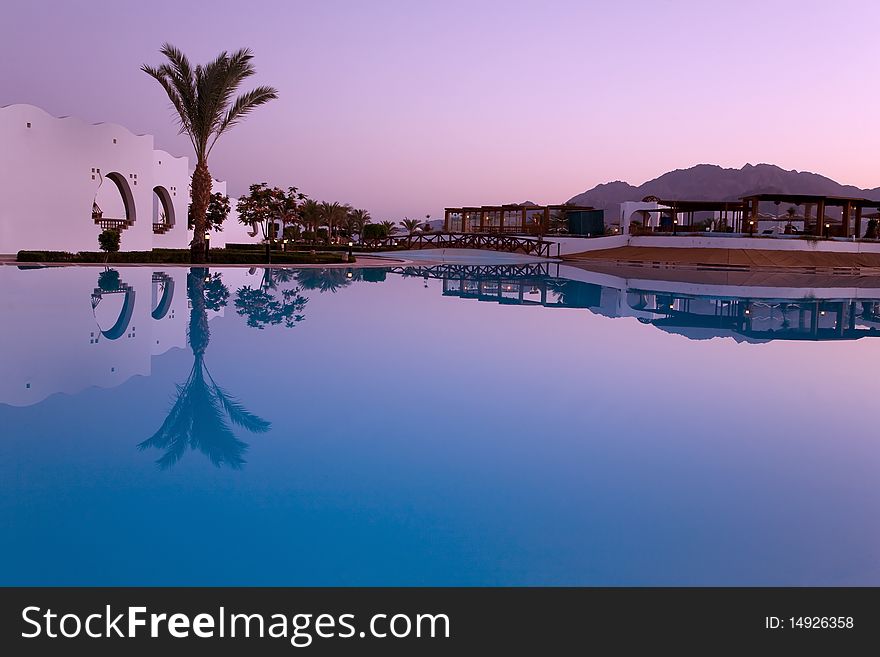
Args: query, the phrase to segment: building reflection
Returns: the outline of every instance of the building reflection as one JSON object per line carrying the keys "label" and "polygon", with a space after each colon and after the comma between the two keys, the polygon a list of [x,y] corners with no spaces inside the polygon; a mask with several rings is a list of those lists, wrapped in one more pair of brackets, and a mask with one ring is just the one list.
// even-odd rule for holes
{"label": "building reflection", "polygon": [[291,325],[303,321],[306,298],[300,292],[293,270],[228,269],[221,273],[202,268],[92,267],[6,267],[0,268],[0,303],[6,312],[0,330],[4,377],[0,377],[0,403],[18,406],[33,405],[56,393],[75,394],[91,387],[109,388],[119,386],[135,375],[150,376],[153,358],[173,348],[189,348],[194,359],[187,379],[177,386],[173,407],[157,432],[139,445],[141,449],[154,448],[164,451],[158,462],[163,468],[177,462],[188,450],[199,451],[217,466],[242,467],[247,444],[234,435],[237,429],[257,434],[269,430],[269,422],[250,412],[211,376],[206,355],[210,339],[210,320],[224,315],[230,305],[253,326]]}
{"label": "building reflection", "polygon": [[[515,265],[488,265],[472,266],[457,264],[397,267],[389,270],[402,276],[441,280],[443,296],[509,305],[530,305],[552,308],[586,309],[606,317],[636,317],[641,323],[693,339],[730,337],[739,341],[762,342],[773,340],[852,340],[880,335],[880,288],[808,288],[791,286],[790,277],[777,280],[785,285],[775,285],[772,278],[764,278],[762,285],[725,285],[618,278],[549,263]],[[827,286],[827,277],[820,282]]]}

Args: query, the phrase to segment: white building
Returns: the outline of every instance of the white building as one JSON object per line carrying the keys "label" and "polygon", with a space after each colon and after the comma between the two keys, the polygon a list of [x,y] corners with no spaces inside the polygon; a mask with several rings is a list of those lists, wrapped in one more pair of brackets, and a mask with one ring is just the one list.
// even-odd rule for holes
{"label": "white building", "polygon": [[620,216],[619,225],[621,234],[625,235],[629,234],[633,221],[638,221],[641,226],[655,228],[659,227],[660,215],[659,210],[668,209],[668,206],[662,205],[654,201],[628,201],[620,204]]}
{"label": "white building", "polygon": [[[155,148],[153,135],[137,135],[122,126],[110,123],[90,124],[72,117],[54,117],[33,105],[17,104],[0,108],[0,232],[0,253],[11,254],[23,249],[71,251],[93,251],[98,249],[97,237],[103,228],[113,227],[121,229],[121,249],[126,251],[156,248],[187,248],[192,238],[187,223],[190,177],[189,160]],[[233,207],[221,233],[212,235],[212,246],[222,246],[227,242],[254,241],[247,228],[239,223]],[[217,181],[215,191],[226,191],[225,183]]]}

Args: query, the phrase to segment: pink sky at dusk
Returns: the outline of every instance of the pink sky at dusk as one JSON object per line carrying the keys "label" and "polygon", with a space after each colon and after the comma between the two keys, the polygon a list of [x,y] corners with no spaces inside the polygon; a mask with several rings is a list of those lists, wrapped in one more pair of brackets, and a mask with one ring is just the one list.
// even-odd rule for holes
{"label": "pink sky at dusk", "polygon": [[191,156],[189,141],[177,135],[165,93],[138,66],[161,63],[158,49],[164,40],[179,46],[195,61],[206,61],[222,49],[254,48],[258,73],[249,86],[265,83],[278,87],[281,99],[260,109],[221,140],[211,159],[212,174],[228,180],[234,196],[256,181],[298,186],[312,198],[343,201],[370,210],[376,220],[442,215],[442,207],[524,201],[561,202],[599,183],[621,179],[637,185],[669,170],[706,162],[735,167],[762,162],[825,174],[841,182],[872,188],[880,184],[874,161],[880,146],[876,115],[880,103],[875,46],[880,5],[870,0],[827,2],[804,0],[545,2],[316,2],[140,2],[5,0],[0,25],[0,104],[33,103],[54,114],[118,123],[156,136],[157,147]]}

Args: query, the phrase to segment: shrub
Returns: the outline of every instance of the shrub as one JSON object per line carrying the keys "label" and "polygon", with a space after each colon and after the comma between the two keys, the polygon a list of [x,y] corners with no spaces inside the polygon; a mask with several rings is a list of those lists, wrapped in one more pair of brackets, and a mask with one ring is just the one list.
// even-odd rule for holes
{"label": "shrub", "polygon": [[119,272],[113,269],[109,269],[100,273],[98,283],[100,290],[107,292],[112,292],[120,288],[120,276]]}
{"label": "shrub", "polygon": [[375,224],[371,223],[366,225],[364,228],[364,239],[367,241],[384,239],[388,237],[388,229],[382,224]]}
{"label": "shrub", "polygon": [[120,231],[116,229],[108,229],[103,230],[98,237],[99,249],[108,253],[114,253],[119,251],[121,238],[120,237]]}
{"label": "shrub", "polygon": [[263,252],[265,251],[265,245],[258,243],[227,243],[225,247],[226,250],[245,250],[249,251],[251,250]]}
{"label": "shrub", "polygon": [[[155,249],[151,251],[135,251],[117,252],[113,255],[112,262],[122,264],[130,263],[189,264],[191,259],[190,249]],[[59,262],[82,263],[104,263],[108,256],[101,252],[82,252],[74,253],[64,252],[26,251],[18,251],[17,260],[21,262]],[[340,263],[349,262],[346,251],[339,250],[331,252],[307,252],[303,251],[273,252],[271,259],[273,264]],[[231,264],[267,264],[265,252],[256,250],[210,249],[210,263],[214,265]]]}

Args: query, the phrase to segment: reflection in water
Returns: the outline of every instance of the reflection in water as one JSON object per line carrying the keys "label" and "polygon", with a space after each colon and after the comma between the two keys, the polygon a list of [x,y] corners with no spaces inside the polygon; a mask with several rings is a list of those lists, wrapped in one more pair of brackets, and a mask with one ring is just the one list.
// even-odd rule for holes
{"label": "reflection in water", "polygon": [[156,461],[161,468],[167,468],[178,462],[189,449],[200,451],[215,465],[240,469],[245,462],[244,454],[249,445],[235,437],[229,422],[252,433],[266,433],[270,428],[270,423],[247,410],[214,381],[205,363],[204,357],[210,338],[207,310],[217,310],[226,305],[229,293],[218,274],[210,275],[206,268],[192,268],[187,276],[187,292],[191,307],[187,340],[195,358],[186,382],[177,386],[176,398],[171,410],[159,430],[149,438],[138,445],[139,449],[155,448],[165,450],[165,454]]}
{"label": "reflection in water", "polygon": [[135,290],[129,285],[124,284],[117,270],[108,268],[99,274],[98,283],[91,296],[91,306],[97,322],[96,310],[105,297],[114,294],[124,294],[122,307],[114,324],[108,329],[101,329],[101,335],[110,340],[116,340],[125,335],[133,314],[136,297]]}
{"label": "reflection in water", "polygon": [[[739,341],[762,342],[773,340],[848,340],[880,336],[880,290],[858,290],[859,294],[876,295],[869,298],[848,296],[857,291],[848,289],[824,290],[820,299],[811,288],[780,287],[769,284],[759,286],[695,285],[684,283],[637,281],[593,275],[588,271],[566,268],[565,277],[550,274],[552,265],[542,263],[513,265],[441,265],[397,267],[389,270],[403,276],[442,279],[442,295],[505,304],[588,309],[594,313],[610,317],[633,316],[644,324],[694,339],[731,337]],[[568,277],[581,276],[583,280]]]}
{"label": "reflection in water", "polygon": [[163,272],[154,272],[152,276],[153,290],[153,309],[150,316],[155,320],[161,320],[166,316],[172,304],[174,296],[174,282],[173,278]]}
{"label": "reflection in water", "polygon": [[236,293],[235,304],[236,310],[239,315],[246,317],[248,326],[262,330],[265,326],[277,325],[283,323],[289,329],[305,319],[303,312],[308,299],[300,294],[300,287],[279,289],[277,284],[292,281],[295,277],[294,270],[266,268],[260,284],[256,289],[249,285],[239,288]]}
{"label": "reflection in water", "polygon": [[[299,271],[297,278],[299,285],[303,290],[310,291],[318,291],[322,293],[329,292],[334,293],[352,284],[355,279],[353,271],[349,269],[339,268],[304,268]],[[365,270],[358,270],[358,275],[359,273]]]}
{"label": "reflection in water", "polygon": [[[120,267],[96,280],[104,267],[0,268],[0,507],[7,539],[0,548],[0,584],[11,585],[602,585],[877,585],[878,450],[872,408],[874,340],[840,341],[876,332],[880,281],[831,276],[818,282],[751,275],[749,284],[731,285],[717,272],[688,282],[659,280],[657,271],[621,276],[553,264],[528,267],[462,267],[309,271]],[[308,319],[291,332],[283,321],[259,331],[248,326],[248,287],[281,300],[281,289],[304,285],[332,294],[306,292]],[[98,329],[116,324],[128,285],[138,298],[124,336],[110,341]],[[141,429],[141,437],[118,441],[124,423]],[[88,302],[97,286],[101,300],[96,314]],[[257,559],[233,559],[259,549]],[[161,320],[151,313],[169,305]]]}

